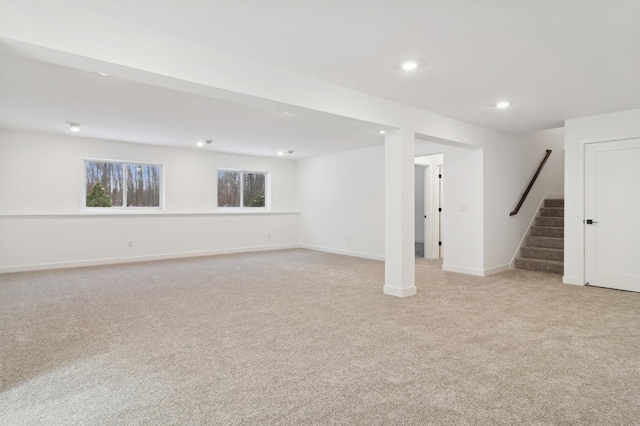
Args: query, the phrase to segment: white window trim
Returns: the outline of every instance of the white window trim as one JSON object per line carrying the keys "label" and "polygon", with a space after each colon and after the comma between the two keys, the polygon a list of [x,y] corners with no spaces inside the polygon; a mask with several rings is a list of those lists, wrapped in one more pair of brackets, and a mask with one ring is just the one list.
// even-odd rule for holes
{"label": "white window trim", "polygon": [[[215,184],[216,204],[217,209],[222,211],[229,212],[236,211],[234,212],[244,211],[248,212],[251,211],[255,212],[260,211],[267,211],[271,210],[271,172],[244,169],[230,168],[223,167],[218,169],[217,167]],[[265,174],[265,207],[246,207],[241,205],[240,207],[230,207],[218,206],[218,173],[221,172],[239,172],[241,177],[240,186],[240,200],[242,205],[244,187],[242,174],[246,173]]]}
{"label": "white window trim", "polygon": [[[84,212],[108,213],[109,212],[118,213],[154,211],[164,211],[165,187],[165,167],[164,163],[157,163],[145,161],[108,159],[102,158],[85,158],[83,164],[83,173],[82,204]],[[86,165],[89,162],[115,163],[124,165],[131,164],[149,166],[160,166],[160,178],[159,207],[126,207],[126,189],[123,194],[123,206],[117,207],[86,207],[86,188],[87,184]],[[123,171],[123,179],[126,183],[126,166]]]}

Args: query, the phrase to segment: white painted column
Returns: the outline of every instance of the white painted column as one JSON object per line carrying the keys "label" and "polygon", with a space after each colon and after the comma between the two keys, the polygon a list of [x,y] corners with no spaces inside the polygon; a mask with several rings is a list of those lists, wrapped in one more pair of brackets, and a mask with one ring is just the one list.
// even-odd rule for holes
{"label": "white painted column", "polygon": [[384,294],[400,297],[412,296],[416,293],[415,281],[414,200],[414,163],[415,135],[413,131],[403,129],[387,134],[385,138],[385,284],[383,290]]}

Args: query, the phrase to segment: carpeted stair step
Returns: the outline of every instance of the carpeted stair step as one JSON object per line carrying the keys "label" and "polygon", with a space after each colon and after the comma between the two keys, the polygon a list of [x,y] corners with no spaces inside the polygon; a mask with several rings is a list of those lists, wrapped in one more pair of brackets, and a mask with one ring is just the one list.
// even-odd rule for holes
{"label": "carpeted stair step", "polygon": [[515,258],[515,264],[516,268],[521,269],[554,273],[559,274],[563,274],[564,269],[563,262],[559,261],[545,260],[541,259],[521,258]]}
{"label": "carpeted stair step", "polygon": [[564,227],[536,226],[531,226],[531,236],[541,236],[552,237],[563,238],[564,234]]}
{"label": "carpeted stair step", "polygon": [[561,249],[548,248],[536,247],[521,247],[521,258],[531,258],[548,260],[561,261],[562,263],[563,259],[564,251]]}
{"label": "carpeted stair step", "polygon": [[563,262],[564,258],[564,199],[546,199],[529,231],[529,235],[525,239],[524,244],[520,249],[520,257],[515,258],[515,268],[540,271],[562,274],[564,270]]}
{"label": "carpeted stair step", "polygon": [[559,227],[563,227],[564,225],[564,218],[562,217],[537,217],[535,220],[535,226],[544,226]]}
{"label": "carpeted stair step", "polygon": [[530,247],[538,247],[559,249],[563,249],[564,245],[564,238],[553,237],[533,236],[528,236],[525,240],[525,246]]}
{"label": "carpeted stair step", "polygon": [[554,207],[542,207],[540,210],[540,216],[545,217],[564,217],[564,208]]}
{"label": "carpeted stair step", "polygon": [[546,199],[544,205],[544,207],[553,207],[564,208],[564,199]]}

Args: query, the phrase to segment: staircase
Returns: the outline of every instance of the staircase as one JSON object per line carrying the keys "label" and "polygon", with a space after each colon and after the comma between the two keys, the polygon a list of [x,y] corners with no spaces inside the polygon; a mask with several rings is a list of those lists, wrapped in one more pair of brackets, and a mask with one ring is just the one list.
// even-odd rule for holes
{"label": "staircase", "polygon": [[564,266],[563,260],[564,234],[564,199],[546,199],[542,208],[540,208],[538,216],[530,230],[530,235],[526,237],[524,244],[520,250],[520,257],[515,258],[515,267],[519,269],[523,269],[563,274]]}

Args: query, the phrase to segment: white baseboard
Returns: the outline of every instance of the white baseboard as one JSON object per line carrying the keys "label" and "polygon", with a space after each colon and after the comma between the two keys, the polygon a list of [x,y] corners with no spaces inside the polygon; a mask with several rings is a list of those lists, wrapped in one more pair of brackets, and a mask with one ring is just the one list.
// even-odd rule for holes
{"label": "white baseboard", "polygon": [[459,267],[450,265],[444,265],[443,263],[442,270],[444,271],[460,273],[464,274],[477,276],[484,277],[485,275],[485,271],[481,269],[476,269],[463,267]]}
{"label": "white baseboard", "polygon": [[398,297],[407,297],[412,296],[416,294],[416,287],[414,286],[406,288],[401,288],[384,285],[383,290],[383,294],[390,295]]}
{"label": "white baseboard", "polygon": [[191,252],[176,253],[118,258],[96,259],[81,261],[77,261],[53,263],[23,265],[6,267],[0,267],[0,273],[24,272],[42,270],[105,265],[140,262],[195,257],[210,256],[217,255],[239,253],[299,248],[299,245],[280,245],[278,246],[250,247],[242,248],[216,250]]}
{"label": "white baseboard", "polygon": [[[227,254],[290,249],[299,248],[380,261],[384,261],[384,256],[376,255],[367,253],[348,251],[301,244],[269,246],[259,247],[250,247],[204,251],[175,253],[166,254],[116,258],[96,259],[77,261],[23,265],[0,267],[0,274],[7,273],[69,268],[140,262],[195,257],[211,256]],[[484,270],[446,265],[442,265],[442,271],[454,272],[477,276],[485,276],[499,273],[509,269],[509,265],[504,265]],[[385,294],[403,297],[415,294],[415,287],[406,289],[385,286]],[[566,282],[565,277],[562,282],[581,285],[576,277],[574,282]]]}
{"label": "white baseboard", "polygon": [[511,265],[507,264],[505,265],[497,266],[492,268],[486,269],[484,271],[484,276],[487,276],[497,274],[508,270],[512,268],[509,266]]}
{"label": "white baseboard", "polygon": [[472,268],[460,267],[449,265],[443,265],[442,268],[443,271],[453,272],[483,277],[500,273],[511,269],[509,264],[504,264],[506,265],[502,265],[486,269],[476,269]]}
{"label": "white baseboard", "polygon": [[569,284],[574,285],[584,286],[584,284],[580,278],[579,277],[567,276],[563,276],[562,278],[562,282],[565,284]]}
{"label": "white baseboard", "polygon": [[342,250],[316,246],[301,244],[297,247],[301,248],[318,251],[349,256],[369,259],[381,261],[385,261],[384,256],[377,255],[366,253]]}

